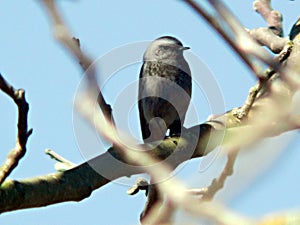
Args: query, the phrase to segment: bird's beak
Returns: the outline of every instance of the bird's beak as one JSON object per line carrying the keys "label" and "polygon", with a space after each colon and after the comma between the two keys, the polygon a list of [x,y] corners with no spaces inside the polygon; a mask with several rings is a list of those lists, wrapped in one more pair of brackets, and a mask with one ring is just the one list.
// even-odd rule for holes
{"label": "bird's beak", "polygon": [[189,48],[191,47],[180,47],[181,52],[182,51],[191,49]]}

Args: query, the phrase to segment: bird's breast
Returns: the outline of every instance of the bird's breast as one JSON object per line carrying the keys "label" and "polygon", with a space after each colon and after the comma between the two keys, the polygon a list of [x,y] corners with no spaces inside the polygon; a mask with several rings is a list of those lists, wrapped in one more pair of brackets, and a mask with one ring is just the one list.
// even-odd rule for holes
{"label": "bird's breast", "polygon": [[157,61],[149,61],[144,63],[143,70],[141,74],[140,78],[143,78],[142,82],[143,86],[143,91],[149,94],[151,93],[156,94],[161,93],[165,93],[174,94],[175,89],[183,89],[191,97],[192,86],[191,82],[190,70],[186,62],[180,63],[176,63],[180,66],[174,66],[175,63],[169,64]]}
{"label": "bird's breast", "polygon": [[165,118],[169,116],[174,118],[174,108],[176,108],[177,113],[180,115],[184,115],[186,111],[190,101],[191,93],[191,77],[188,69],[188,73],[175,66],[159,62],[149,61],[151,62],[145,62],[143,66],[143,70],[141,71],[139,85],[139,99],[141,99],[141,104],[143,105],[144,113],[146,118],[150,118],[154,116],[157,116]]}

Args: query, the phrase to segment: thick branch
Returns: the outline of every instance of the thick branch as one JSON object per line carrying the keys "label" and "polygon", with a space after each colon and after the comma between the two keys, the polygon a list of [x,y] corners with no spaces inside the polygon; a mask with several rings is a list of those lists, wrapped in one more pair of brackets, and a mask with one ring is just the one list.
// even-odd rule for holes
{"label": "thick branch", "polygon": [[[0,212],[5,212],[20,209],[35,207],[39,207],[66,201],[78,201],[90,196],[92,191],[120,177],[127,176],[144,172],[141,167],[137,167],[135,162],[129,162],[121,156],[119,149],[111,148],[107,152],[77,167],[67,171],[42,176],[18,181],[6,180],[0,188]],[[190,148],[188,141],[180,141],[179,138],[173,138],[173,140],[167,139],[160,145],[154,149],[150,151],[150,155],[156,156],[156,158],[165,159],[172,155],[172,159],[170,163],[174,167],[184,161],[188,160],[190,157],[185,156],[187,148]],[[217,132],[212,129],[207,129],[208,125],[201,125],[205,127],[200,135],[201,142],[197,146],[191,157],[198,157],[203,156],[205,151],[209,152],[206,145],[210,134]],[[197,129],[201,129],[202,126],[191,128],[189,134],[190,138],[194,138],[193,133]],[[144,157],[148,152],[136,152],[138,157]],[[95,171],[104,171],[107,178]],[[210,145],[210,151],[214,147]],[[178,142],[178,146],[173,143]]]}
{"label": "thick branch", "polygon": [[28,126],[27,121],[29,106],[25,98],[25,91],[21,89],[16,90],[3,78],[0,73],[0,89],[10,97],[14,100],[18,108],[18,122],[17,129],[18,127],[17,141],[15,146],[9,153],[6,160],[0,169],[0,186],[18,164],[20,159],[25,155],[26,151],[26,145],[28,138],[32,133],[32,129],[28,130]]}
{"label": "thick branch", "polygon": [[[58,173],[32,178],[26,179],[19,181],[8,180],[3,183],[0,190],[0,211],[1,213],[14,210],[35,207],[39,207],[66,201],[78,201],[89,196],[93,190],[108,183],[109,181],[97,173],[86,163],[71,170],[66,171],[62,173]],[[104,155],[102,159],[105,159]],[[99,161],[101,162],[101,156]]]}

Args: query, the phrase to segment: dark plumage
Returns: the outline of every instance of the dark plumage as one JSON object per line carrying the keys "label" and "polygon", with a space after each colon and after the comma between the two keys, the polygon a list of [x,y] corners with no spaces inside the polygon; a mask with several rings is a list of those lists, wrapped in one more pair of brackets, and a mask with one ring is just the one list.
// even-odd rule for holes
{"label": "dark plumage", "polygon": [[140,72],[139,89],[139,112],[142,134],[144,141],[147,142],[163,140],[169,128],[169,135],[180,135],[185,116],[190,100],[192,88],[190,68],[183,56],[183,51],[190,48],[186,47],[183,47],[182,43],[176,38],[168,36],[164,36],[153,41],[148,47],[144,54],[143,62],[144,62]]}

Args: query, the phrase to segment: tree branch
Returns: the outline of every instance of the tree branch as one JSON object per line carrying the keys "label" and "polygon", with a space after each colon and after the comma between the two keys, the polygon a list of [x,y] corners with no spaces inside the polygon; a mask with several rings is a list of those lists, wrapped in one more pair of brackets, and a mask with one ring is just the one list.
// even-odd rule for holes
{"label": "tree branch", "polygon": [[261,45],[263,46],[267,46],[269,49],[275,53],[279,53],[283,48],[289,42],[289,38],[282,38],[283,34],[282,23],[282,16],[280,12],[273,10],[271,4],[270,0],[258,0],[254,1],[253,6],[254,10],[262,16],[267,23],[268,27],[266,28],[263,27],[255,29],[248,30],[248,32],[251,36],[253,38]]}
{"label": "tree branch", "polygon": [[[233,115],[237,117],[240,121],[241,120],[247,116],[253,105],[257,97],[265,94],[270,92],[270,86],[271,88],[270,82],[269,84],[271,78],[277,73],[269,67],[265,72],[264,76],[268,78],[265,80],[259,80],[257,84],[255,86],[251,87],[249,91],[248,96],[243,106],[239,108],[233,109]],[[293,43],[289,41],[283,48],[281,52],[276,56],[274,60],[281,64],[290,56],[293,47]]]}
{"label": "tree branch", "polygon": [[42,0],[41,3],[46,9],[52,22],[53,32],[54,37],[62,44],[62,46],[66,48],[71,54],[79,63],[85,73],[90,88],[92,88],[95,93],[97,93],[98,98],[97,99],[98,104],[102,111],[106,120],[114,127],[114,121],[111,106],[107,104],[104,98],[102,93],[97,84],[97,80],[96,71],[93,65],[93,60],[81,51],[80,46],[80,42],[78,38],[73,37],[65,24],[61,15],[55,4],[55,0]]}
{"label": "tree branch", "polygon": [[228,158],[225,166],[222,172],[218,178],[214,179],[210,185],[210,186],[204,188],[198,189],[191,189],[187,191],[190,194],[194,195],[201,196],[201,200],[209,201],[212,200],[216,193],[224,187],[225,182],[227,178],[233,174],[233,169],[236,158],[238,151],[234,150],[235,151],[231,151],[228,155]]}
{"label": "tree branch", "polygon": [[68,160],[64,158],[52,150],[50,149],[46,149],[45,152],[48,155],[53,159],[57,161],[57,164],[56,162],[55,167],[56,171],[62,172],[73,168],[77,165]]}
{"label": "tree branch", "polygon": [[283,35],[282,22],[282,16],[280,12],[273,10],[270,0],[257,0],[253,2],[253,9],[262,16],[267,23],[268,27],[272,30],[274,34],[281,37]]}
{"label": "tree branch", "polygon": [[[89,196],[93,190],[109,182],[109,181],[97,173],[90,167],[88,163],[85,163],[80,166],[67,171],[26,179],[20,181],[10,180],[6,180],[2,185],[0,189],[0,213],[21,209],[44,206],[61,202],[70,201],[78,201]],[[105,159],[104,155],[102,159]]]}
{"label": "tree branch", "polygon": [[259,28],[247,30],[250,36],[260,44],[260,45],[268,47],[273,53],[279,53],[283,48],[289,41],[289,39],[287,38],[283,38],[275,34],[274,35],[274,30],[270,28],[260,27],[262,28]]}
{"label": "tree branch", "polygon": [[[219,0],[207,0],[212,6],[215,10],[215,12],[205,10],[205,7],[203,7],[199,4],[192,0],[186,0],[185,2],[194,9],[196,13],[204,18],[223,38],[233,49],[241,58],[247,66],[251,69],[258,80],[263,80],[268,79],[261,72],[261,67],[266,65],[276,72],[280,73],[281,78],[288,84],[291,90],[297,90],[300,86],[300,81],[299,76],[296,75],[295,71],[290,67],[285,66],[284,68],[279,65],[267,51],[262,48],[254,41],[237,20],[230,12],[226,6]],[[259,66],[258,62],[264,65]]]}
{"label": "tree branch", "polygon": [[0,186],[4,181],[17,166],[21,158],[25,155],[26,151],[26,147],[27,141],[29,137],[32,133],[32,129],[28,130],[28,126],[27,121],[29,106],[25,98],[25,90],[21,89],[16,90],[5,80],[0,73],[0,89],[10,97],[14,101],[18,108],[18,122],[17,126],[18,130],[16,145],[9,153],[6,160],[0,168]]}
{"label": "tree branch", "polygon": [[193,0],[185,0],[185,4],[186,2],[191,8],[195,10],[195,12],[199,15],[209,24],[215,29],[226,42],[238,55],[250,69],[255,75],[259,70],[259,68],[251,62],[251,61],[248,57],[241,49],[237,44],[236,42],[228,32],[228,31],[223,28],[223,24],[221,23],[224,22],[219,20],[214,16],[216,15],[210,15],[210,13],[208,12]]}

